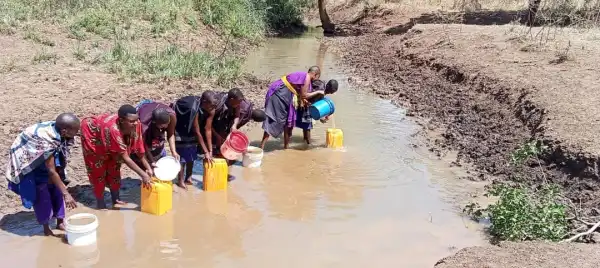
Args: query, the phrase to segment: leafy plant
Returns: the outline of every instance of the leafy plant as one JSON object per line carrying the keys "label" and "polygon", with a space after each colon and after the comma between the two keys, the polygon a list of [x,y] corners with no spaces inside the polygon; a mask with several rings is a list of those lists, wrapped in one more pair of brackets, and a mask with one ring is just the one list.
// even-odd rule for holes
{"label": "leafy plant", "polygon": [[477,219],[488,218],[491,224],[489,231],[492,236],[498,240],[520,241],[533,240],[544,240],[557,241],[562,239],[568,232],[568,227],[566,217],[566,207],[558,201],[558,188],[554,185],[545,185],[537,190],[530,190],[526,187],[520,184],[513,186],[502,184],[498,184],[490,187],[486,195],[498,197],[498,201],[490,205],[486,208],[480,208],[478,204],[473,203],[465,207],[464,211],[468,214]]}
{"label": "leafy plant", "polygon": [[511,164],[515,165],[515,166],[523,164],[527,160],[532,157],[536,157],[545,152],[549,148],[538,141],[534,140],[526,143],[513,152],[510,157]]}

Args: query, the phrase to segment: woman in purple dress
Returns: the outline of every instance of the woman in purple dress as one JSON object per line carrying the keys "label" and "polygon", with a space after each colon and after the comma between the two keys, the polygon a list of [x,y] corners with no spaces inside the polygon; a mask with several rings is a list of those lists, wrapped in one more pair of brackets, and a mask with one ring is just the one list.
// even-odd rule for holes
{"label": "woman in purple dress", "polygon": [[284,76],[271,84],[265,98],[265,113],[267,117],[263,124],[264,135],[261,144],[261,148],[264,148],[269,137],[272,136],[278,138],[283,132],[284,136],[284,149],[288,148],[289,143],[293,128],[296,121],[297,109],[306,105],[308,99],[323,93],[320,91],[312,92],[311,87],[311,82],[320,77],[320,69],[316,66],[311,66],[307,72],[295,72]]}

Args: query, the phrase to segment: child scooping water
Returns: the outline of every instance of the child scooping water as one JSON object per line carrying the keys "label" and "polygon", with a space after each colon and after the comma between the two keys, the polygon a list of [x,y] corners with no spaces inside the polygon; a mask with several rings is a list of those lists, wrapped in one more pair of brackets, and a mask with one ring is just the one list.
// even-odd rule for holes
{"label": "child scooping water", "polygon": [[[312,98],[308,99],[310,105],[322,99],[327,95],[334,94],[338,89],[338,83],[336,79],[329,80],[326,85],[322,80],[317,80],[312,81],[312,86],[313,92],[321,92],[321,94],[318,94]],[[304,108],[300,108],[298,111],[298,116],[296,122],[296,127],[303,129],[303,138],[306,143],[310,145],[310,132],[312,128],[312,119],[310,115],[308,107]],[[326,116],[320,120],[323,124],[328,120],[330,116]]]}

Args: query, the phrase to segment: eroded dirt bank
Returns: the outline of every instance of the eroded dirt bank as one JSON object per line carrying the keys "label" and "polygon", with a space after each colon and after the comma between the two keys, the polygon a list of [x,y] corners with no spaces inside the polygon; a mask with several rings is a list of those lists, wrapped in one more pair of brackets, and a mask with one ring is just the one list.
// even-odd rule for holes
{"label": "eroded dirt bank", "polygon": [[[474,164],[470,179],[483,180],[494,178],[507,180],[518,174],[527,174],[527,180],[533,184],[547,180],[563,186],[565,196],[580,205],[581,214],[593,218],[598,215],[596,208],[600,201],[598,171],[599,149],[594,136],[599,132],[596,93],[598,89],[596,69],[598,47],[594,42],[599,34],[594,31],[579,32],[571,29],[560,29],[560,34],[534,41],[523,34],[544,35],[545,27],[529,29],[512,24],[487,26],[456,24],[423,24],[394,9],[369,9],[367,13],[350,16],[341,8],[332,16],[346,22],[340,25],[343,34],[356,36],[327,38],[326,42],[341,55],[340,64],[347,66],[355,76],[351,80],[357,86],[408,108],[408,114],[423,124],[431,149],[441,155],[451,150],[459,152],[455,164]],[[582,251],[572,251],[568,245],[509,244],[508,248],[495,246],[467,249],[446,261],[441,267],[497,267],[559,267],[589,267],[597,262]],[[551,148],[543,157],[544,163],[530,162],[519,170],[510,164],[510,154],[529,140],[541,140]],[[550,250],[571,253],[573,258],[562,258],[559,253],[554,254],[556,263],[549,266],[540,260],[526,265],[524,261]],[[484,257],[491,254],[489,264],[477,263]],[[506,256],[508,251],[521,256],[514,259]],[[598,248],[592,245],[588,250],[597,252]],[[578,260],[574,264],[566,259]]]}

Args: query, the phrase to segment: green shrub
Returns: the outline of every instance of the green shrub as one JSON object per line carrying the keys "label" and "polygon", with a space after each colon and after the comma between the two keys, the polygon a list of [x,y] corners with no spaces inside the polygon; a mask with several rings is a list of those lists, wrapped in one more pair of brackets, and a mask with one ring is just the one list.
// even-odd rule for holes
{"label": "green shrub", "polygon": [[472,204],[466,207],[465,211],[476,219],[488,218],[491,224],[489,231],[492,236],[498,240],[520,241],[533,240],[541,240],[560,241],[568,232],[568,227],[566,217],[566,207],[558,201],[558,187],[550,185],[546,185],[535,191],[531,190],[522,185],[511,186],[503,184],[497,184],[489,188],[487,195],[498,197],[498,201],[490,205],[486,208],[482,209],[476,204]]}
{"label": "green shrub", "polygon": [[296,28],[300,26],[303,26],[302,17],[303,8],[307,7],[314,1],[298,0],[254,0],[259,10],[266,10],[265,15],[265,21],[268,28],[274,31],[284,31]]}
{"label": "green shrub", "polygon": [[263,11],[257,9],[251,0],[195,0],[195,9],[200,13],[202,21],[206,25],[211,25],[220,27],[226,33],[234,37],[245,38],[252,40],[257,40],[263,35],[265,28],[265,21]]}

